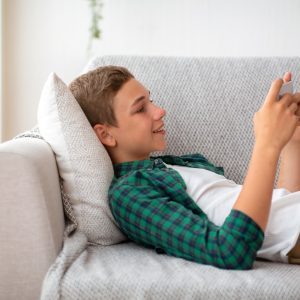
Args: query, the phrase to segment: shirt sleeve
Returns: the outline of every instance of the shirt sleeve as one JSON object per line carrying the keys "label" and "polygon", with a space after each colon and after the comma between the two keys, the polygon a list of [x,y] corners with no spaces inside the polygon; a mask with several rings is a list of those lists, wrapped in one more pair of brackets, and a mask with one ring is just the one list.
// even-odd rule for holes
{"label": "shirt sleeve", "polygon": [[124,184],[115,189],[110,196],[110,206],[114,217],[123,232],[132,240],[142,245],[149,246],[166,253],[166,254],[225,269],[241,269],[239,270],[251,269],[257,253],[262,244],[264,236],[263,231],[250,217],[238,210],[232,210],[222,226],[217,226],[208,220],[205,213],[200,214],[186,208],[181,204],[161,194],[151,186],[133,186],[128,184]]}

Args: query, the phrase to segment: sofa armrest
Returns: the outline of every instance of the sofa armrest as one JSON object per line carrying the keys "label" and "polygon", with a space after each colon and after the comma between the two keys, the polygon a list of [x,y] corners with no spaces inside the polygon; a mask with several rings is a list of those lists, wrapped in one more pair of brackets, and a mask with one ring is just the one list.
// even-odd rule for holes
{"label": "sofa armrest", "polygon": [[0,272],[0,287],[2,299],[38,299],[41,291],[42,282],[49,267],[54,261],[62,246],[64,226],[64,217],[59,185],[59,181],[56,163],[52,150],[43,140],[28,138],[22,138],[0,144],[0,254],[1,267]]}

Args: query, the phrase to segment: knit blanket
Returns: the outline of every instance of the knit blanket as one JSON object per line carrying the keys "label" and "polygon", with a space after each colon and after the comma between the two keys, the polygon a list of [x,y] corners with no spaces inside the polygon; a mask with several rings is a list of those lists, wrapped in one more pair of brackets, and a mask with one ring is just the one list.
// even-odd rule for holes
{"label": "knit blanket", "polygon": [[84,235],[78,231],[66,239],[62,251],[49,271],[45,279],[41,299],[138,299],[254,299],[298,299],[300,295],[300,285],[296,282],[300,275],[300,267],[296,265],[291,265],[261,261],[256,261],[252,270],[246,271],[239,271],[223,270],[210,266],[202,265],[162,254],[157,254],[154,250],[144,248],[132,243],[126,243],[110,246],[89,245]]}

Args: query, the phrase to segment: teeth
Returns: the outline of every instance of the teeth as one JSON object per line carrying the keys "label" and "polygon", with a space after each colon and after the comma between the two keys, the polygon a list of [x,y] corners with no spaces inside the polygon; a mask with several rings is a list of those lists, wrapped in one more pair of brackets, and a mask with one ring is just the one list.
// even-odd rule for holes
{"label": "teeth", "polygon": [[153,131],[153,133],[155,133],[160,132],[164,130],[164,127],[162,127],[158,129]]}
{"label": "teeth", "polygon": [[163,131],[163,128],[158,130],[152,131],[155,133],[162,131]]}

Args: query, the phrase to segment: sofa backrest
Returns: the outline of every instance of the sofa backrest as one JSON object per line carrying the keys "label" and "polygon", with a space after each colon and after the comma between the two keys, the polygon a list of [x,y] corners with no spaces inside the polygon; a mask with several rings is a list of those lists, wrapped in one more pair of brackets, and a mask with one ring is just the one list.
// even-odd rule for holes
{"label": "sofa backrest", "polygon": [[241,184],[246,172],[254,140],[252,119],[255,111],[257,111],[263,102],[273,80],[284,75],[284,71],[291,71],[294,75],[294,88],[299,87],[300,65],[300,58],[295,57],[247,58],[206,58],[119,56],[104,56],[93,60],[87,68],[93,68],[103,65],[121,65],[126,67],[151,91],[151,95],[155,102],[165,108],[167,112],[165,119],[168,145],[166,153],[180,155],[180,154],[200,152],[214,163],[223,166],[227,177]]}

